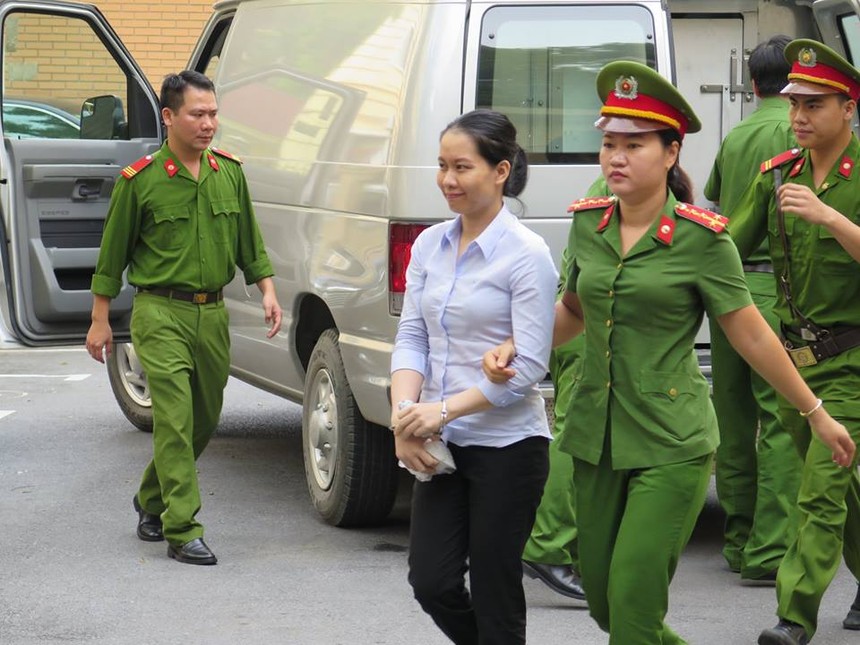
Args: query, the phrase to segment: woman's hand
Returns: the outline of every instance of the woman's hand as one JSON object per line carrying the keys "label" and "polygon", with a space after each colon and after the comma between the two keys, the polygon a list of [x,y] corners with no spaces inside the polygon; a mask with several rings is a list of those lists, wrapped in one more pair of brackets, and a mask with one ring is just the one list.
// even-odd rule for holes
{"label": "woman's hand", "polygon": [[826,410],[822,407],[810,415],[808,420],[811,428],[819,438],[833,452],[833,461],[841,467],[850,467],[853,462],[856,446],[845,426],[833,419]]}
{"label": "woman's hand", "polygon": [[516,375],[516,370],[507,367],[516,355],[516,350],[513,341],[510,337],[505,342],[486,352],[483,357],[482,368],[485,375],[492,383],[501,384],[506,382]]}
{"label": "woman's hand", "polygon": [[417,437],[423,440],[441,433],[442,417],[442,401],[426,403],[416,403],[402,410],[394,426],[395,437]]}
{"label": "woman's hand", "polygon": [[426,449],[426,439],[419,437],[411,436],[407,437],[403,436],[399,436],[395,434],[395,449],[397,458],[408,468],[413,471],[429,474],[433,474],[439,462]]}

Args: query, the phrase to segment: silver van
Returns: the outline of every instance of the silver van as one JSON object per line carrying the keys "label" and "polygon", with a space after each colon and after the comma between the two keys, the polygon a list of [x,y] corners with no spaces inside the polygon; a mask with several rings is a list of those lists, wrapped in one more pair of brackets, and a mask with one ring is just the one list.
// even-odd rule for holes
{"label": "silver van", "polygon": [[[383,521],[393,505],[398,480],[388,422],[389,357],[402,301],[411,243],[425,226],[451,216],[435,185],[438,134],[453,117],[478,106],[497,109],[512,117],[531,164],[529,186],[515,207],[525,223],[543,236],[559,259],[569,231],[566,208],[596,177],[599,136],[593,125],[598,107],[593,78],[604,63],[619,58],[639,60],[675,79],[705,121],[705,133],[689,139],[682,160],[702,185],[722,136],[755,106],[743,74],[745,54],[763,37],[778,32],[816,36],[812,11],[820,23],[820,36],[850,58],[860,57],[858,3],[847,0],[806,2],[659,0],[475,0],[229,0],[217,3],[188,64],[216,81],[221,123],[217,145],[242,158],[285,312],[284,329],[275,339],[265,340],[258,293],[238,278],[224,291],[231,318],[232,375],[303,405],[303,458],[312,501],[326,522],[342,527]],[[91,303],[89,288],[111,191],[120,169],[158,146],[163,136],[155,95],[129,53],[95,7],[62,2],[1,0],[3,141],[0,163],[2,281],[0,299],[3,340],[31,345],[80,342],[87,331]],[[146,381],[131,344],[120,344],[108,364],[110,380],[122,411],[138,428],[151,428]],[[63,136],[37,123],[24,135],[6,110],[16,102],[36,103],[71,116],[72,125]],[[115,331],[127,330],[132,292],[127,287],[111,306]]]}

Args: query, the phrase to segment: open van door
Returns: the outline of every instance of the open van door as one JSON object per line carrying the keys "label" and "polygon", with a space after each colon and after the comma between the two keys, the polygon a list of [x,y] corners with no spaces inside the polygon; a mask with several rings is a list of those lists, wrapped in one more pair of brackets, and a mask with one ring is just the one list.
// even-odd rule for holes
{"label": "open van door", "polygon": [[[89,326],[92,298],[89,290],[111,193],[121,169],[159,146],[163,137],[157,99],[144,75],[99,10],[92,6],[72,3],[0,0],[0,38],[2,42],[0,135],[0,207],[3,213],[0,240],[3,280],[0,286],[0,307],[13,338],[30,345],[83,341]],[[127,285],[111,307],[112,322],[117,340],[127,336],[132,300],[132,291]]]}
{"label": "open van door", "polygon": [[848,61],[856,67],[860,64],[860,0],[816,0],[813,4],[813,10],[815,19],[824,43],[845,56]]}

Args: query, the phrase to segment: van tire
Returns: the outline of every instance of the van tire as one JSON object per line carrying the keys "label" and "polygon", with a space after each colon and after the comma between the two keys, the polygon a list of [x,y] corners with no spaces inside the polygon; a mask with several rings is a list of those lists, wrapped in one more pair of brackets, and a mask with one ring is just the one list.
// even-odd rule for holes
{"label": "van tire", "polygon": [[305,383],[302,428],[303,457],[308,488],[314,506],[327,523],[339,527],[380,524],[389,514],[396,498],[398,475],[395,461],[393,435],[386,429],[365,420],[360,413],[347,379],[339,346],[337,329],[327,329],[319,338],[310,357]]}
{"label": "van tire", "polygon": [[106,360],[107,369],[110,385],[121,410],[127,419],[139,429],[145,432],[152,432],[153,427],[152,412],[150,396],[145,374],[131,343],[115,343],[112,351]]}

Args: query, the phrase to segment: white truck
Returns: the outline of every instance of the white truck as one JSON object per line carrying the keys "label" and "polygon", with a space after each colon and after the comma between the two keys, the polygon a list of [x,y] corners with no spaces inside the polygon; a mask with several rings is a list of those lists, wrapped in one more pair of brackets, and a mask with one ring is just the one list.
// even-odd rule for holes
{"label": "white truck", "polygon": [[[218,2],[187,65],[212,77],[219,92],[221,125],[216,144],[242,158],[285,312],[283,332],[266,341],[257,292],[246,288],[240,276],[224,290],[231,319],[232,375],[303,405],[303,445],[307,484],[313,502],[326,522],[342,527],[383,521],[393,505],[398,480],[388,422],[389,358],[401,305],[411,242],[426,225],[451,216],[434,186],[438,135],[454,116],[477,107],[492,107],[512,117],[529,157],[531,175],[520,216],[561,256],[569,224],[566,207],[596,179],[599,135],[593,126],[599,104],[593,85],[597,71],[607,62],[622,57],[646,63],[676,82],[706,124],[702,133],[688,137],[681,160],[701,188],[723,135],[756,106],[745,73],[745,56],[759,41],[776,33],[819,37],[854,61],[860,54],[859,0],[671,0],[227,0]],[[121,168],[160,145],[163,134],[156,95],[127,50],[95,7],[50,0],[1,0],[3,148],[0,152],[1,257],[0,336],[5,343],[31,345],[83,342],[92,304],[89,289],[111,191]],[[130,343],[119,343],[108,364],[110,380],[122,411],[139,429],[152,429],[146,380]],[[111,306],[117,338],[126,340],[133,291],[127,286]]]}

